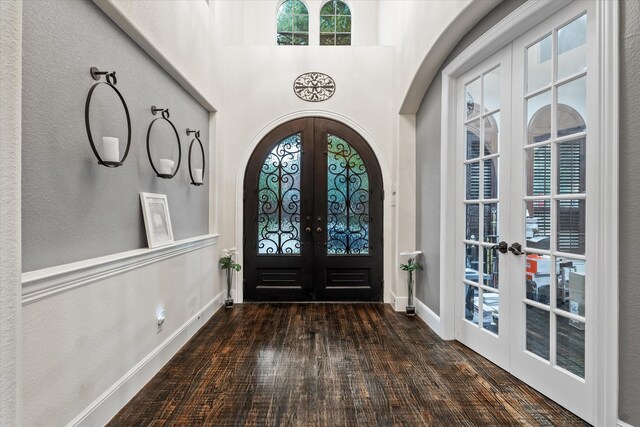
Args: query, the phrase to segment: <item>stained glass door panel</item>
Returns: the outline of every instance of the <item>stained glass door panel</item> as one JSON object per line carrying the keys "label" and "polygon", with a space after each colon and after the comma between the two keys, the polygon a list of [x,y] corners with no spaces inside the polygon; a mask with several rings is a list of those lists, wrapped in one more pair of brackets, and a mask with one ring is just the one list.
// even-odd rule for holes
{"label": "stained glass door panel", "polygon": [[327,227],[328,231],[327,250],[328,255],[353,255],[369,253],[369,180],[366,166],[358,152],[347,142],[336,135],[328,134],[327,179]]}
{"label": "stained glass door panel", "polygon": [[258,254],[284,254],[299,255],[301,251],[300,232],[301,196],[301,134],[297,133],[282,140],[268,153],[261,167],[258,184]]}

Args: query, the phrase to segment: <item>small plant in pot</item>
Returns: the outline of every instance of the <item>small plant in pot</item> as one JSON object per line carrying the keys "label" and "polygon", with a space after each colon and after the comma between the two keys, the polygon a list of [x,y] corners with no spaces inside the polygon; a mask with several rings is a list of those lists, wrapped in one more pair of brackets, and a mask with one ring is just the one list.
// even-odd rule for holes
{"label": "small plant in pot", "polygon": [[415,316],[415,307],[413,302],[414,288],[414,281],[413,272],[419,270],[423,270],[423,266],[415,260],[423,252],[419,251],[414,251],[412,252],[403,252],[399,254],[402,256],[406,256],[408,259],[407,263],[400,265],[401,270],[409,272],[408,273],[407,283],[408,287],[408,304],[406,308],[406,316]]}
{"label": "small plant in pot", "polygon": [[221,265],[221,269],[226,270],[227,288],[227,296],[225,300],[225,308],[233,308],[233,299],[231,294],[231,290],[233,278],[233,273],[241,270],[241,265],[235,262],[233,258],[237,252],[236,248],[230,248],[223,251],[224,256],[220,258],[219,262]]}

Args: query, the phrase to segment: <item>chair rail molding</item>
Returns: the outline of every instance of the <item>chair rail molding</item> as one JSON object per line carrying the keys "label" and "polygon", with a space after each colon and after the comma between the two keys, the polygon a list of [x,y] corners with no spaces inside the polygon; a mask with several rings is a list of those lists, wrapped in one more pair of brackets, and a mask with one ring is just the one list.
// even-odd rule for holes
{"label": "chair rail molding", "polygon": [[152,249],[139,249],[44,269],[25,273],[22,274],[22,304],[26,305],[103,279],[196,250],[217,244],[219,235],[215,234],[208,234],[178,241],[170,245]]}

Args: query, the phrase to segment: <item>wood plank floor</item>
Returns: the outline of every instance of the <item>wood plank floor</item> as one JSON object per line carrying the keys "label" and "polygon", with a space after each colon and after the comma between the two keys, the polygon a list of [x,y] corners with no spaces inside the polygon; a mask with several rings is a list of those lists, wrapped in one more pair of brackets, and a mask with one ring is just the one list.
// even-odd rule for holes
{"label": "wood plank floor", "polygon": [[419,318],[409,318],[382,304],[243,304],[229,310],[221,309],[199,332],[110,422],[114,426],[184,425],[189,426],[462,426],[582,426],[587,424],[480,356],[458,343],[441,341]]}

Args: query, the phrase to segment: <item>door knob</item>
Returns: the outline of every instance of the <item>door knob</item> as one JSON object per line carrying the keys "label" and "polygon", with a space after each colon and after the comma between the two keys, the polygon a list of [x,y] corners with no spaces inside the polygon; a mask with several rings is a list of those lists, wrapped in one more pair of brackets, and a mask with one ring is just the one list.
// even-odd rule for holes
{"label": "door knob", "polygon": [[310,227],[306,227],[305,230],[307,233],[311,233],[312,232],[312,228]]}
{"label": "door knob", "polygon": [[492,246],[491,249],[495,250],[496,248],[499,252],[503,253],[507,253],[508,251],[508,243],[504,241],[502,241],[497,244]]}
{"label": "door knob", "polygon": [[517,242],[515,242],[507,249],[515,255],[520,256],[518,255],[522,255],[526,252],[522,251],[522,249],[521,244]]}
{"label": "door knob", "polygon": [[319,233],[323,232],[322,231],[322,228],[320,227],[319,227],[315,230]]}

